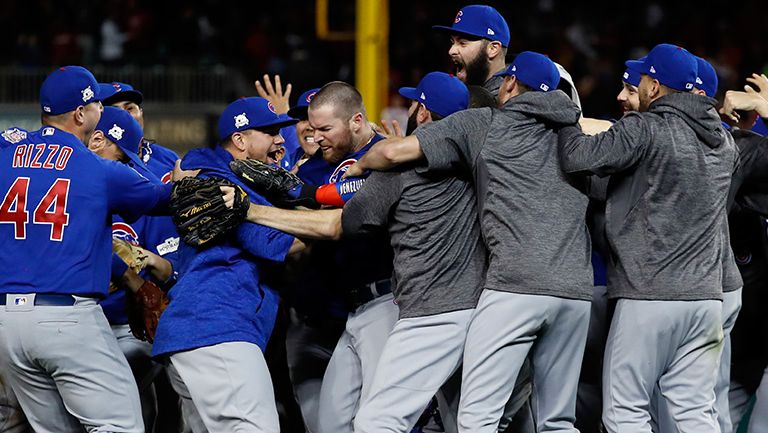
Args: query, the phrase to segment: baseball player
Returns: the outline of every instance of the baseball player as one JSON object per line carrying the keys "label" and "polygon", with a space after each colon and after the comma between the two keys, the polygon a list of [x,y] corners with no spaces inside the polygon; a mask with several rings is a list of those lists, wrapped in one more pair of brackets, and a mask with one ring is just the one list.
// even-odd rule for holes
{"label": "baseball player", "polygon": [[[685,431],[714,431],[718,429],[713,412],[715,372],[720,353],[722,337],[721,313],[725,203],[735,159],[735,147],[727,140],[718,118],[713,112],[714,100],[692,94],[698,70],[695,57],[680,47],[662,44],[653,48],[645,60],[631,61],[627,65],[642,71],[639,92],[641,113],[630,113],[604,133],[591,137],[583,135],[577,128],[564,128],[560,133],[560,156],[564,170],[569,173],[612,174],[607,200],[606,231],[612,250],[608,281],[609,297],[618,299],[609,334],[605,357],[603,384],[603,420],[607,431],[650,431],[651,416],[648,410],[657,383],[678,428]],[[646,347],[658,348],[650,353]]]}
{"label": "baseball player", "polygon": [[[151,342],[139,340],[130,330],[128,308],[125,289],[119,289],[109,294],[100,304],[122,351],[131,367],[139,390],[145,427],[145,431],[152,431],[156,415],[156,401],[153,381],[161,371],[162,366],[151,359]],[[88,148],[103,158],[124,163],[154,183],[161,184],[160,179],[150,172],[139,158],[138,151],[142,141],[143,133],[141,126],[127,111],[111,106],[106,106],[94,132],[88,142]],[[113,281],[120,280],[119,287],[125,284],[139,286],[144,283],[144,277],[155,281],[162,286],[166,286],[173,275],[172,264],[155,252],[142,249],[140,251],[147,256],[147,274],[137,276],[119,256],[113,256]],[[140,249],[147,238],[146,233],[151,233],[155,221],[166,217],[152,217],[144,216],[130,225],[117,216],[113,217],[113,238],[121,239]],[[165,233],[174,236],[175,228]]]}
{"label": "baseball player", "polygon": [[105,296],[108,288],[111,251],[111,215],[117,213],[130,222],[145,213],[164,209],[170,196],[170,187],[155,185],[124,165],[100,159],[83,145],[93,132],[101,114],[98,83],[89,71],[79,66],[66,66],[51,73],[41,86],[42,129],[30,132],[15,128],[3,132],[0,150],[0,189],[4,198],[0,206],[0,231],[5,243],[0,255],[0,261],[13,271],[0,274],[0,366],[35,432],[117,431],[124,432],[143,432],[138,394],[128,365],[121,352],[97,301]]}
{"label": "baseball player", "polygon": [[[193,432],[211,431],[278,432],[279,425],[272,384],[263,353],[275,322],[278,304],[278,295],[261,281],[263,265],[270,261],[282,261],[293,248],[300,248],[301,243],[291,236],[263,226],[243,223],[238,230],[219,244],[203,250],[184,244],[180,248],[179,266],[180,278],[168,294],[172,302],[161,318],[153,348],[153,356],[169,358],[174,387],[183,400],[183,414]],[[220,142],[213,148],[195,149],[187,154],[181,164],[183,169],[200,169],[199,177],[220,177],[240,183],[229,168],[229,162],[235,159],[253,158],[272,164],[276,162],[271,156],[282,143],[279,128],[297,123],[294,119],[276,113],[269,102],[261,97],[239,99],[226,107],[218,121]],[[252,201],[259,204],[268,204],[259,194],[246,189]]]}
{"label": "baseball player", "polygon": [[490,258],[484,289],[469,327],[465,349],[458,424],[460,431],[495,431],[521,366],[530,352],[533,364],[535,417],[539,431],[573,429],[576,386],[587,331],[592,285],[588,235],[584,221],[587,201],[560,170],[557,162],[556,136],[552,126],[574,124],[578,121],[578,110],[564,93],[556,91],[560,75],[552,61],[538,53],[524,52],[502,73],[505,78],[499,94],[500,110],[480,109],[457,113],[439,122],[419,128],[412,137],[383,141],[347,171],[347,175],[354,176],[367,169],[386,169],[403,162],[425,158],[429,169],[435,171],[464,164],[471,170],[478,198],[481,227]]}
{"label": "baseball player", "polygon": [[[361,189],[342,211],[292,211],[253,206],[248,218],[253,222],[268,225],[297,235],[315,238],[339,238],[342,234],[353,237],[389,228],[395,255],[394,286],[395,300],[399,308],[399,318],[387,340],[376,370],[368,397],[363,400],[354,422],[356,431],[410,431],[431,398],[460,365],[469,320],[480,293],[485,270],[485,250],[480,240],[473,191],[465,176],[450,172],[435,176],[419,174],[417,170],[409,169],[402,172],[374,173],[369,181],[373,184]],[[412,127],[429,123],[467,107],[468,89],[456,78],[440,72],[425,75],[416,88],[402,88],[399,93],[413,101],[409,111]],[[446,431],[456,431],[455,409],[445,402],[458,401],[458,394],[441,397],[441,413]],[[527,398],[530,388],[526,381],[517,392],[517,410]],[[419,347],[413,347],[412,341],[419,341]]]}
{"label": "baseball player", "polygon": [[314,141],[313,131],[309,123],[307,111],[312,99],[321,88],[313,88],[301,94],[298,99],[296,104],[288,110],[288,116],[299,120],[295,128],[295,134],[300,145],[291,157],[294,162],[294,167],[301,164],[308,158],[316,153],[318,149],[318,145]]}

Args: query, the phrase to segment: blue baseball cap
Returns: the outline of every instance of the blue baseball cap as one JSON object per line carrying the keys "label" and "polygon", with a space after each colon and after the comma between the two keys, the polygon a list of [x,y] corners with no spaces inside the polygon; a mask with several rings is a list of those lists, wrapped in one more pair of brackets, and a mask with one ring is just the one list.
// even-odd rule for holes
{"label": "blue baseball cap", "polygon": [[399,89],[399,94],[408,99],[423,103],[427,109],[444,117],[446,117],[455,112],[466,109],[469,103],[469,91],[465,84],[456,77],[446,73],[440,72],[431,72],[422,78],[416,87],[403,87]]}
{"label": "blue baseball cap", "polygon": [[497,76],[509,76],[513,75],[523,83],[535,91],[542,91],[547,92],[557,89],[560,79],[560,73],[553,61],[543,54],[529,51],[525,51],[518,54],[510,65],[504,70],[494,75]]}
{"label": "blue baseball cap", "polygon": [[290,108],[287,113],[289,117],[305,120],[308,116],[307,112],[310,103],[313,98],[320,88],[314,88],[307,91],[300,95],[297,102],[295,106]]}
{"label": "blue baseball cap", "polygon": [[259,97],[245,97],[237,100],[228,105],[221,114],[218,124],[219,138],[223,141],[234,133],[249,129],[261,129],[271,127],[282,127],[296,124],[299,121],[284,114],[277,114],[275,108],[267,99]]}
{"label": "blue baseball cap", "polygon": [[[628,65],[627,64],[627,68],[623,74],[622,81],[633,86],[638,87],[640,82],[641,76],[641,72],[637,69]],[[644,61],[647,57],[643,57],[637,60],[640,61]]]}
{"label": "blue baseball cap", "polygon": [[135,89],[129,84],[117,82],[113,82],[111,83],[99,83],[101,100],[104,105],[111,105],[117,102],[126,101],[130,101],[140,105],[143,101],[143,97],[142,93]]}
{"label": "blue baseball cap", "polygon": [[696,56],[697,68],[696,88],[705,92],[706,96],[711,97],[715,97],[718,89],[718,79],[717,74],[713,66],[703,58]]}
{"label": "blue baseball cap", "polygon": [[110,140],[120,147],[123,151],[135,164],[144,165],[138,156],[139,148],[143,138],[143,131],[139,123],[126,111],[116,107],[109,106],[105,106],[100,119],[95,129],[100,131]]}
{"label": "blue baseball cap", "polygon": [[697,76],[697,63],[695,57],[689,52],[681,47],[670,44],[659,44],[650,51],[644,60],[630,60],[624,63],[626,66],[651,77],[658,80],[662,84],[675,90],[682,91],[690,91],[694,89]]}
{"label": "blue baseball cap", "polygon": [[58,69],[50,74],[41,85],[40,92],[40,102],[42,111],[46,114],[53,115],[63,114],[90,103],[100,101],[100,96],[98,83],[90,71],[80,66],[66,66]]}
{"label": "blue baseball cap", "polygon": [[451,26],[432,26],[433,29],[441,30],[500,42],[502,46],[508,47],[510,39],[510,33],[508,25],[502,15],[493,7],[486,5],[469,5],[461,9],[456,16],[454,22]]}

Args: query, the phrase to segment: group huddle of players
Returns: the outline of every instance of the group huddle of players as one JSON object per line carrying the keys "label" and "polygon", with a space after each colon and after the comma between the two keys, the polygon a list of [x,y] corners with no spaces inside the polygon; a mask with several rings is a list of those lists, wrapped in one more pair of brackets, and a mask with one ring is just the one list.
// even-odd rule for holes
{"label": "group huddle of players", "polygon": [[[734,432],[755,395],[748,432],[768,432],[768,384],[759,387],[766,361],[760,355],[749,359],[758,375],[731,374],[731,335],[745,296],[765,283],[768,203],[768,140],[762,118],[768,116],[768,77],[754,74],[743,91],[728,91],[720,104],[716,70],[705,60],[676,45],[658,44],[643,58],[627,61],[618,98],[626,114],[615,122],[583,117],[573,80],[565,69],[543,54],[527,51],[506,58],[511,33],[503,17],[491,6],[473,5],[461,9],[450,26],[434,26],[450,36],[455,75],[433,71],[399,93],[411,102],[405,132],[397,122],[370,123],[360,93],[348,83],[332,82],[304,92],[292,106],[278,78],[256,83],[259,96],[236,99],[219,115],[217,143],[189,151],[179,162],[176,154],[143,136],[143,94],[126,83],[101,83],[85,68],[67,65],[50,74],[40,88],[41,130],[5,129],[0,140],[0,260],[5,270],[0,276],[0,430],[4,432],[271,432],[294,431],[287,406],[298,403],[303,431],[319,433],[366,432]],[[759,317],[759,306],[744,303],[744,312]],[[289,381],[292,394],[278,392]]]}

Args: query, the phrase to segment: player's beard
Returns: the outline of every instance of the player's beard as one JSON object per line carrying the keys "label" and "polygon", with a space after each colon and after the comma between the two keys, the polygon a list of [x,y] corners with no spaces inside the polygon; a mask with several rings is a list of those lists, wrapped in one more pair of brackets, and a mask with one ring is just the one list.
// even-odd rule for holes
{"label": "player's beard", "polygon": [[466,78],[465,82],[466,86],[473,85],[483,86],[487,80],[490,73],[490,66],[483,54],[481,51],[478,55],[465,64],[465,70]]}
{"label": "player's beard", "polygon": [[408,117],[406,131],[406,136],[408,136],[412,134],[418,126],[419,126],[417,121],[418,109],[417,109]]}

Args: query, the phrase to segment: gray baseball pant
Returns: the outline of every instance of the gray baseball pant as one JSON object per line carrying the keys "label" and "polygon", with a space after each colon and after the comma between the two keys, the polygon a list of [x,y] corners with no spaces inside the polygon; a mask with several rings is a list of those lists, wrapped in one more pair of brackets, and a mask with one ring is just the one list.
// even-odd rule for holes
{"label": "gray baseball pant", "polygon": [[117,340],[120,349],[126,358],[131,369],[138,389],[145,429],[148,433],[152,431],[157,412],[156,408],[157,400],[152,380],[162,371],[162,365],[153,361],[151,355],[152,347],[150,343],[138,339],[131,333],[129,324],[123,325],[112,325],[111,328]]}
{"label": "gray baseball pant", "polygon": [[720,432],[714,413],[714,389],[723,338],[722,303],[716,300],[688,301],[648,301],[619,299],[614,312],[605,353],[603,381],[603,423],[608,433],[648,433],[652,431],[650,407],[656,383],[677,432],[703,433]]}
{"label": "gray baseball pant", "polygon": [[31,433],[31,428],[27,422],[24,414],[19,405],[15,395],[10,387],[3,378],[3,371],[0,371],[0,432],[7,433]]}
{"label": "gray baseball pant", "polygon": [[505,405],[509,399],[519,372],[530,352],[534,372],[532,398],[534,418],[539,432],[578,432],[573,426],[578,379],[589,324],[590,302],[547,296],[518,294],[485,289],[481,296],[470,325],[465,346],[462,384],[458,420],[459,432],[496,433]]}
{"label": "gray baseball pant", "polygon": [[[368,396],[362,403],[354,422],[355,433],[378,432],[410,432],[433,396],[438,395],[441,416],[446,432],[457,432],[456,421],[460,386],[444,386],[461,366],[468,327],[474,310],[468,309],[446,313],[398,320],[388,337],[374,376]],[[530,393],[530,368],[520,376],[511,400],[509,419],[524,405]],[[457,401],[455,406],[445,403],[450,401]]]}
{"label": "gray baseball pant", "polygon": [[[198,433],[202,423],[210,433],[231,432],[278,433],[280,428],[271,378],[261,350],[257,345],[245,342],[228,342],[176,353],[170,356],[170,361],[176,371],[172,376],[172,385],[183,400],[182,411],[193,432]],[[196,410],[192,410],[189,404],[190,399]]]}
{"label": "gray baseball pant", "polygon": [[[715,387],[715,403],[714,408],[721,433],[732,433],[733,429],[731,418],[729,400],[731,357],[730,333],[736,322],[741,306],[741,298],[742,288],[735,291],[723,293],[722,311],[723,325],[723,347],[719,362]],[[676,428],[665,400],[661,397],[657,383],[652,402],[652,417],[657,424],[653,430],[657,433],[677,432]]]}
{"label": "gray baseball pant", "polygon": [[361,401],[366,399],[383,349],[389,334],[398,318],[399,311],[391,294],[387,294],[368,302],[349,315],[344,332],[338,342],[324,376],[320,394],[318,417],[318,433],[351,433],[353,429],[353,422]]}
{"label": "gray baseball pant", "polygon": [[130,368],[120,349],[101,308],[93,298],[76,298],[74,306],[34,306],[34,294],[26,294],[27,302],[23,305],[14,305],[14,298],[22,295],[8,294],[5,307],[0,307],[0,367],[6,372],[4,376],[13,390],[33,429],[38,433],[82,432],[83,427],[90,433],[105,432],[144,433],[138,392]]}

